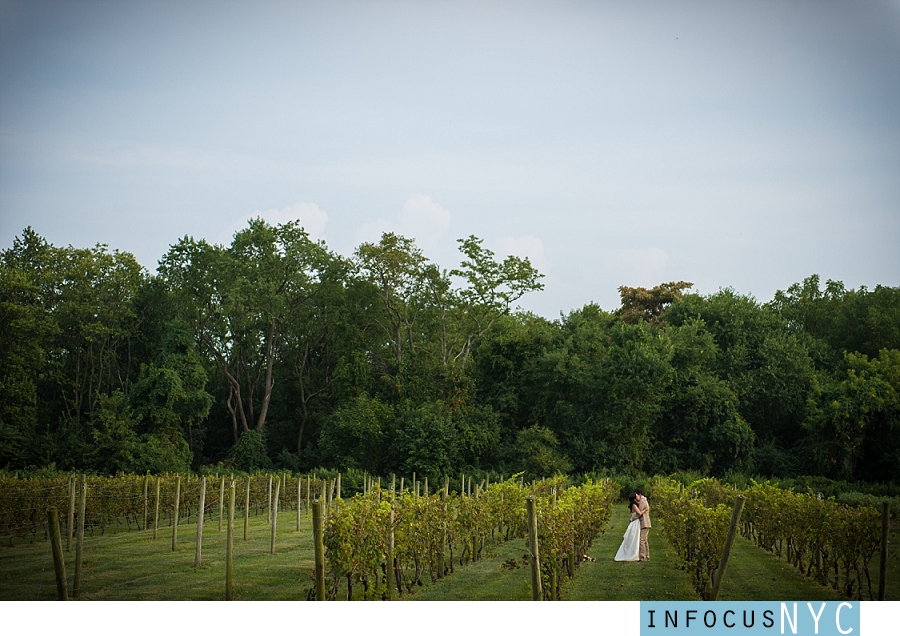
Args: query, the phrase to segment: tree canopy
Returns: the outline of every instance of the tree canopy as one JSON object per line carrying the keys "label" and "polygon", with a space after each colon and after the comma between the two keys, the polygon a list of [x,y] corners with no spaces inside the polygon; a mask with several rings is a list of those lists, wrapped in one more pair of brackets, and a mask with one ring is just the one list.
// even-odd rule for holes
{"label": "tree canopy", "polygon": [[273,225],[254,218],[224,246],[184,236],[170,247],[153,274],[142,269],[132,255],[101,246],[56,248],[28,227],[0,255],[0,469],[50,467],[107,472],[164,472],[220,465],[244,470],[275,467],[302,471],[321,466],[383,474],[400,471],[435,477],[470,469],[533,475],[572,471],[666,472],[688,469],[714,474],[736,471],[779,476],[813,474],[845,479],[898,480],[900,470],[900,288],[851,289],[813,275],[762,302],[728,288],[709,295],[693,294],[691,282],[666,282],[650,289],[620,287],[621,306],[609,312],[592,303],[550,321],[515,306],[524,295],[542,290],[541,275],[525,257],[497,258],[477,236],[459,239],[460,263],[447,270],[429,260],[413,239],[388,232],[344,258],[313,239],[296,223]]}

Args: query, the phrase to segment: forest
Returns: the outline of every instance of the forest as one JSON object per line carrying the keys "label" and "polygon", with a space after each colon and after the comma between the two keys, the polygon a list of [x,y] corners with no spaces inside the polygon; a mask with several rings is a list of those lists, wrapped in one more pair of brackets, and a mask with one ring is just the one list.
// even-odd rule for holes
{"label": "forest", "polygon": [[475,235],[459,241],[460,263],[448,271],[428,259],[410,238],[388,233],[345,258],[312,239],[297,222],[274,226],[255,218],[225,246],[185,237],[171,245],[151,274],[131,254],[100,245],[91,248],[55,247],[29,227],[0,253],[0,471],[88,471],[98,474],[187,472],[207,469],[308,471],[319,467],[381,475],[416,472],[435,479],[462,471],[524,472],[528,477],[568,473],[666,474],[685,469],[718,476],[736,473],[773,477],[813,475],[842,480],[900,482],[900,287],[853,288],[812,275],[762,302],[729,288],[707,295],[693,294],[691,282],[668,282],[649,289],[620,287],[621,306],[609,312],[592,303],[552,321],[519,309],[518,300],[542,289],[542,276],[526,258],[497,258]]}

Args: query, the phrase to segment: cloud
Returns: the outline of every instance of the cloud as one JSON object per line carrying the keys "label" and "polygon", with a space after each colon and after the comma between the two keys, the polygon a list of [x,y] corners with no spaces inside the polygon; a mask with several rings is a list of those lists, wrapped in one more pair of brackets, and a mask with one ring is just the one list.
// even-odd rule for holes
{"label": "cloud", "polygon": [[400,233],[414,238],[419,246],[425,250],[436,247],[449,229],[451,216],[450,212],[435,202],[427,195],[417,193],[409,195],[399,215],[398,226]]}
{"label": "cloud", "polygon": [[357,229],[354,236],[354,248],[364,243],[378,243],[383,232],[396,231],[392,227],[394,224],[383,218],[379,217],[376,221],[360,225]]}
{"label": "cloud", "polygon": [[617,273],[617,280],[622,280],[621,285],[629,286],[652,287],[664,282],[669,255],[665,250],[656,247],[624,250],[615,255],[610,266]]}
{"label": "cloud", "polygon": [[549,271],[551,264],[545,256],[543,240],[533,235],[527,235],[519,237],[505,237],[500,239],[497,243],[497,247],[494,251],[499,259],[512,255],[524,258],[527,257],[533,266],[541,272],[545,274]]}
{"label": "cloud", "polygon": [[301,225],[313,240],[325,239],[325,228],[329,215],[316,204],[304,202],[298,202],[280,209],[270,209],[263,211],[257,210],[233,222],[220,238],[220,242],[229,244],[236,232],[245,228],[250,220],[257,217],[261,218],[271,225],[283,224],[292,221],[299,220]]}
{"label": "cloud", "polygon": [[415,239],[416,245],[430,258],[436,250],[442,252],[451,220],[450,212],[432,200],[430,196],[419,193],[409,195],[396,219],[388,220],[380,217],[374,222],[362,224],[356,232],[356,245],[365,242],[377,242],[383,232],[391,231],[409,238]]}

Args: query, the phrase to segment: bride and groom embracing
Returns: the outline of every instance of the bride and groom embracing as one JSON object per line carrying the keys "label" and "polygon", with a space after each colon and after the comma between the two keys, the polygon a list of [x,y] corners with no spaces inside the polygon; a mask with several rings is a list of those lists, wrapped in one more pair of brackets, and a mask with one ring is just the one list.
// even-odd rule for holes
{"label": "bride and groom embracing", "polygon": [[647,538],[651,524],[649,514],[649,506],[641,488],[637,488],[628,498],[631,515],[631,519],[625,533],[623,541],[614,559],[616,561],[649,561],[649,547]]}

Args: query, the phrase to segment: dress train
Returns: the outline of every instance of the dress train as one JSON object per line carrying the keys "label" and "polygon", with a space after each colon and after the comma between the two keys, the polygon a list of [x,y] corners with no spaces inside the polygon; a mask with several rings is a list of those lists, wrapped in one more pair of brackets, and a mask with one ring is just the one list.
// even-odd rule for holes
{"label": "dress train", "polygon": [[640,522],[637,518],[629,523],[622,542],[614,559],[616,561],[639,561]]}

